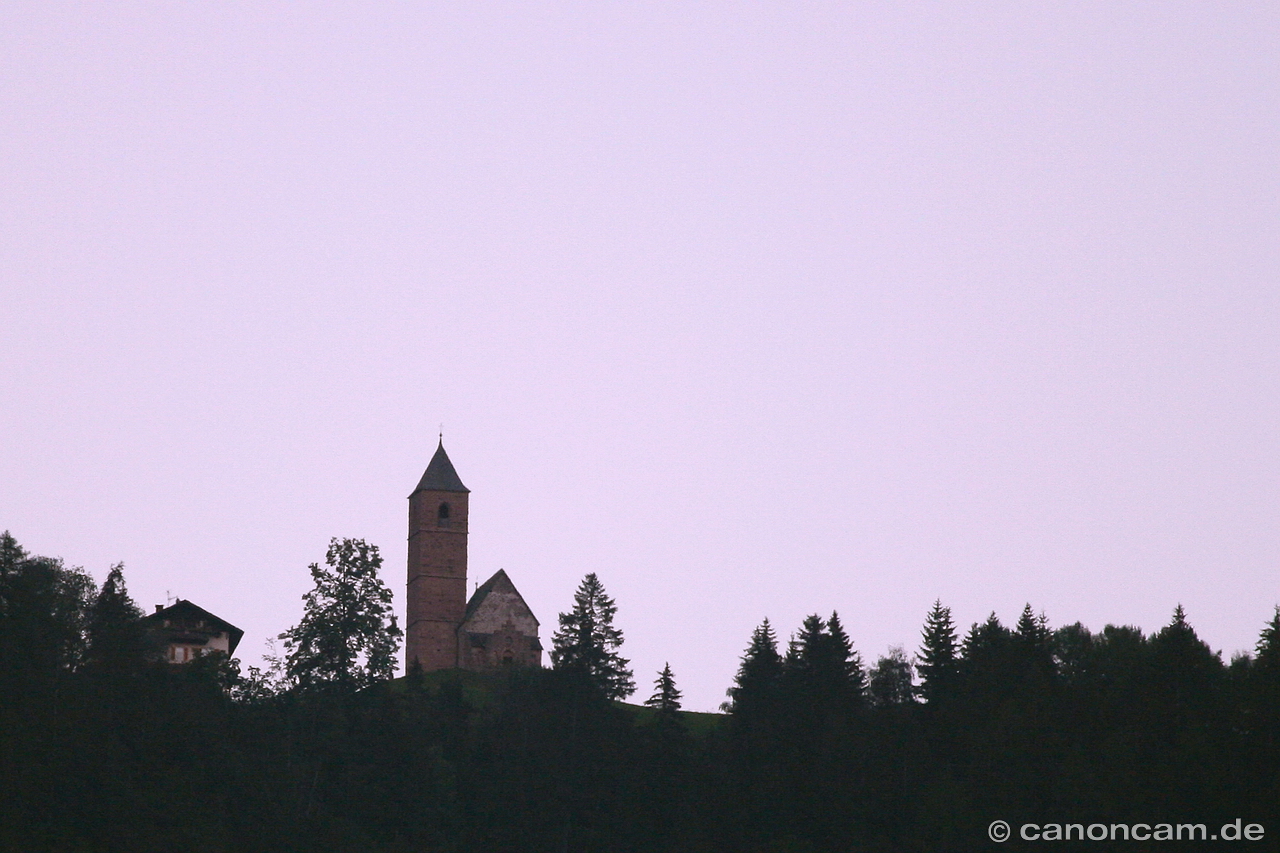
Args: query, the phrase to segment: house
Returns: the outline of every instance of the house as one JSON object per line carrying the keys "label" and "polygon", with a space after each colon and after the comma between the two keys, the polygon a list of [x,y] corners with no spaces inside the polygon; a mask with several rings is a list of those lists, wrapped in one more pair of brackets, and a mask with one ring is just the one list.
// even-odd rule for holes
{"label": "house", "polygon": [[242,630],[187,600],[179,599],[169,606],[156,605],[156,611],[141,620],[164,653],[164,659],[173,664],[186,663],[201,655],[213,652],[221,652],[230,657],[243,636]]}

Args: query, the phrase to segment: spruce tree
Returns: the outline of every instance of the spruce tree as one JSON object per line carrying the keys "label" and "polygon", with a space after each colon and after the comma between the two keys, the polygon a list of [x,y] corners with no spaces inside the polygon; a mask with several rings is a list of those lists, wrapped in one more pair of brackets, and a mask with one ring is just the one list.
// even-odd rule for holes
{"label": "spruce tree", "polygon": [[783,665],[774,631],[767,618],[753,631],[749,645],[741,659],[734,686],[726,692],[730,701],[722,704],[722,710],[735,713],[770,703],[775,696],[782,673]]}
{"label": "spruce tree", "polygon": [[950,609],[937,600],[927,617],[922,636],[922,647],[919,655],[918,671],[921,677],[920,694],[926,702],[935,702],[947,693],[954,681],[957,667],[957,637]]}
{"label": "spruce tree", "polygon": [[830,637],[832,672],[846,683],[854,698],[861,699],[866,689],[866,677],[860,656],[854,648],[851,640],[843,628],[837,612],[833,612],[827,623],[827,632]]}
{"label": "spruce tree", "polygon": [[111,567],[92,609],[87,628],[87,665],[94,669],[116,673],[132,671],[157,653],[148,640],[141,620],[143,612],[128,594],[123,575],[123,563],[117,563]]}
{"label": "spruce tree", "polygon": [[635,686],[627,659],[621,657],[618,650],[623,641],[622,631],[612,625],[617,608],[615,602],[606,593],[596,573],[588,573],[574,595],[574,607],[570,612],[559,614],[559,629],[553,634],[553,649],[551,655],[554,668],[578,673],[595,685],[610,699],[620,700],[634,692]]}
{"label": "spruce tree", "polygon": [[[27,552],[20,545],[7,529],[0,536],[0,584],[18,572],[20,566],[27,557]],[[0,597],[0,616],[4,615],[4,599]]]}
{"label": "spruce tree", "polygon": [[958,681],[966,703],[981,703],[987,701],[1000,701],[1018,693],[1020,682],[1012,673],[1010,647],[1013,635],[1011,631],[1003,626],[993,611],[983,623],[974,623],[961,644],[961,652],[957,667]]}
{"label": "spruce tree", "polygon": [[1256,648],[1255,666],[1263,670],[1269,671],[1275,676],[1280,676],[1280,606],[1276,606],[1272,620],[1266,625],[1259,638]]}
{"label": "spruce tree", "polygon": [[789,679],[793,680],[808,678],[822,653],[822,636],[825,630],[825,622],[816,614],[811,614],[804,619],[798,633],[792,635],[789,641],[787,653],[784,662],[784,672]]}
{"label": "spruce tree", "polygon": [[1039,617],[1036,616],[1030,604],[1026,603],[1020,616],[1014,632],[1019,641],[1033,647],[1043,644],[1047,639],[1048,633],[1043,615]]}
{"label": "spruce tree", "polygon": [[1256,656],[1251,669],[1251,690],[1259,715],[1260,741],[1266,745],[1264,761],[1270,761],[1273,766],[1280,763],[1276,759],[1276,752],[1280,745],[1280,606],[1276,606],[1272,619],[1262,631],[1256,647]]}
{"label": "spruce tree", "polygon": [[1037,616],[1028,602],[1024,607],[1012,636],[1015,658],[1023,676],[1042,683],[1054,677],[1056,669],[1052,644],[1052,635],[1047,625],[1047,619],[1043,613]]}
{"label": "spruce tree", "polygon": [[675,681],[668,661],[658,676],[655,682],[655,693],[643,703],[647,706],[656,709],[660,715],[674,716],[681,706],[680,699],[682,694],[676,686]]}
{"label": "spruce tree", "polygon": [[865,677],[860,660],[841,624],[838,615],[834,612],[830,620],[824,620],[815,614],[806,617],[798,634],[792,637],[783,668],[784,683],[788,686],[788,694],[796,698],[807,696],[826,704],[845,707],[861,704],[865,691]]}
{"label": "spruce tree", "polygon": [[1171,623],[1152,636],[1149,643],[1156,674],[1162,689],[1166,690],[1180,703],[1201,704],[1211,694],[1224,668],[1221,657],[1198,637],[1194,629],[1187,621],[1183,607],[1180,603],[1175,609]]}

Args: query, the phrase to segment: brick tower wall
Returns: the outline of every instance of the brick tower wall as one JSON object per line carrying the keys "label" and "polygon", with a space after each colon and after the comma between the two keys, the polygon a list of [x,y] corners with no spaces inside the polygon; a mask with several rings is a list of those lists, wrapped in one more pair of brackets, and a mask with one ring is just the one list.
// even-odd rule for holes
{"label": "brick tower wall", "polygon": [[[468,492],[422,490],[410,496],[406,617],[406,671],[417,658],[425,672],[458,666],[458,643],[457,630],[463,619],[466,605]],[[448,518],[441,518],[440,505],[448,505]]]}

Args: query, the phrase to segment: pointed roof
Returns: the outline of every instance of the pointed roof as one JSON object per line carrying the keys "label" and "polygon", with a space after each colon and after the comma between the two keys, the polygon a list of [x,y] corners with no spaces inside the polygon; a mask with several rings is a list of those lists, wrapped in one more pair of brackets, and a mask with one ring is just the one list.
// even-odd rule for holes
{"label": "pointed roof", "polygon": [[439,491],[466,492],[470,491],[461,481],[444,448],[442,439],[424,474],[414,491],[415,495],[419,491]]}
{"label": "pointed roof", "polygon": [[144,617],[141,621],[163,626],[164,620],[180,620],[189,622],[204,621],[209,628],[228,632],[229,653],[233,653],[244,634],[243,630],[187,600],[179,599],[172,605],[161,608],[158,604],[155,612]]}
{"label": "pointed roof", "polygon": [[[465,623],[478,609],[491,592],[498,591],[514,594],[532,617],[532,612],[523,598],[509,578],[504,569],[500,569],[491,577],[478,587],[467,604],[463,622]],[[536,617],[532,619],[537,623]]]}

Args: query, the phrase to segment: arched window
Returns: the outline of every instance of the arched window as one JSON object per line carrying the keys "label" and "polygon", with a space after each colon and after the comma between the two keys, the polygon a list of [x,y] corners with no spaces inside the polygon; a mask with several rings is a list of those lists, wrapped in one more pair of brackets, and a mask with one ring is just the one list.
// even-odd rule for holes
{"label": "arched window", "polygon": [[447,502],[442,502],[439,506],[437,514],[438,522],[438,527],[449,527],[449,517],[450,509]]}
{"label": "arched window", "polygon": [[505,652],[502,659],[502,664],[505,668],[513,665],[514,659],[512,651],[508,649]]}

